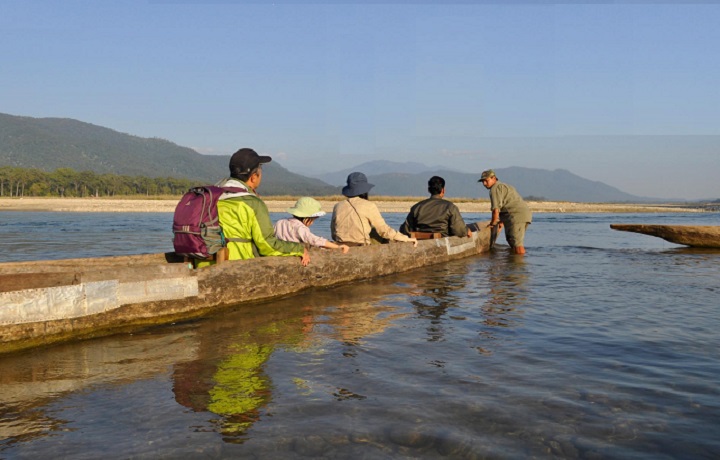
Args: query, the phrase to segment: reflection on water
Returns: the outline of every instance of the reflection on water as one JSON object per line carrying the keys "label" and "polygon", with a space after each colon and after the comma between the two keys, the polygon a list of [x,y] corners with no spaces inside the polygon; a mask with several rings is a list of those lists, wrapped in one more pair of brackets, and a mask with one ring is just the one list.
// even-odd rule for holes
{"label": "reflection on water", "polygon": [[414,289],[414,294],[409,302],[414,306],[419,317],[428,321],[427,332],[427,341],[440,341],[444,339],[445,332],[443,326],[448,312],[457,311],[462,300],[454,293],[466,287],[466,277],[468,269],[466,264],[441,264],[426,272],[423,278],[418,277]]}
{"label": "reflection on water", "polygon": [[528,256],[510,255],[503,244],[491,254],[430,267],[395,276],[327,289],[310,290],[299,296],[224,311],[199,321],[0,357],[0,458],[34,458],[605,458],[720,458],[720,343],[717,295],[720,270],[718,251],[690,251],[657,243],[630,245],[623,234],[607,231],[608,217],[540,216],[528,237]]}
{"label": "reflection on water", "polygon": [[173,380],[173,392],[178,403],[197,412],[208,411],[221,417],[212,421],[228,442],[242,441],[244,433],[260,416],[260,408],[266,405],[271,399],[270,380],[263,370],[263,366],[273,351],[275,346],[274,333],[295,335],[291,329],[292,323],[277,322],[267,325],[259,325],[258,329],[234,335],[232,344],[221,343],[211,340],[213,336],[209,334],[202,334],[207,340],[202,340],[198,349],[198,359],[174,365]]}
{"label": "reflection on water", "polygon": [[[319,291],[309,298],[287,300],[264,305],[256,311],[234,313],[221,322],[206,321],[199,325],[198,331],[201,338],[197,353],[197,359],[175,365],[173,375],[173,391],[177,402],[197,412],[208,411],[220,417],[212,420],[227,442],[242,443],[247,439],[246,432],[261,416],[262,410],[272,399],[273,380],[264,369],[273,352],[279,350],[294,353],[322,354],[323,346],[330,341],[341,343],[344,357],[356,356],[355,347],[359,346],[364,338],[385,331],[399,315],[394,314],[394,309],[374,302],[376,288],[369,284],[362,284],[352,290],[352,298],[345,292]],[[345,388],[330,388],[329,392],[339,400],[364,398]],[[311,383],[301,378],[296,378],[292,381],[308,396],[311,392]]]}
{"label": "reflection on water", "polygon": [[0,447],[3,439],[8,443],[31,440],[62,429],[70,422],[54,417],[52,413],[42,410],[46,405],[69,394],[91,390],[100,386],[123,384],[165,373],[170,366],[194,358],[195,334],[189,330],[167,331],[161,335],[151,334],[135,334],[131,338],[82,342],[78,344],[61,345],[42,350],[36,350],[0,358]]}
{"label": "reflection on water", "polygon": [[[510,252],[496,251],[491,254],[492,263],[487,266],[487,276],[488,290],[487,295],[480,308],[483,315],[482,322],[484,326],[479,333],[484,343],[494,343],[495,335],[495,328],[514,328],[519,326],[519,321],[522,315],[522,307],[527,301],[527,289],[526,284],[528,276],[528,270],[525,257]],[[477,350],[483,354],[491,354],[493,348],[479,344]]]}
{"label": "reflection on water", "polygon": [[[391,283],[362,283],[347,290],[320,290],[305,298],[293,298],[259,305],[255,308],[227,312],[221,317],[174,327],[155,329],[142,334],[98,339],[0,358],[3,371],[0,377],[0,449],[66,430],[74,422],[56,417],[57,410],[43,410],[71,394],[103,387],[111,388],[169,373],[175,402],[193,412],[212,414],[205,423],[194,428],[200,432],[219,432],[226,443],[241,444],[248,440],[247,431],[262,418],[273,399],[274,378],[265,370],[273,353],[306,354],[313,360],[328,353],[327,346],[340,346],[344,358],[354,357],[366,338],[383,332],[406,314],[396,314],[396,308],[383,304],[382,300],[404,290]],[[308,397],[331,397],[336,400],[361,400],[365,397],[355,393],[345,385],[331,385],[295,376],[291,381],[301,396]]]}

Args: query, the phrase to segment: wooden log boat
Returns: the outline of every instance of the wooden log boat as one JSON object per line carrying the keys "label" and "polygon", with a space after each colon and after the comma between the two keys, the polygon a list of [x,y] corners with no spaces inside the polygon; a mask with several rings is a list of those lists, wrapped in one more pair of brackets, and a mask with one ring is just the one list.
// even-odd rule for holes
{"label": "wooden log boat", "polygon": [[202,269],[195,269],[173,253],[46,261],[0,263],[0,353],[63,341],[104,335],[194,318],[231,305],[256,302],[297,293],[311,287],[328,286],[392,274],[473,255],[488,251],[490,244],[490,230],[481,223],[471,238],[451,237],[419,241],[418,248],[406,243],[353,247],[347,255],[337,251],[311,249],[311,265],[302,267],[297,257],[266,257],[250,260],[229,261]]}
{"label": "wooden log boat", "polygon": [[639,233],[659,237],[667,241],[674,243],[693,247],[704,248],[720,248],[720,226],[671,225],[622,224],[611,224],[610,227],[615,230],[625,231]]}

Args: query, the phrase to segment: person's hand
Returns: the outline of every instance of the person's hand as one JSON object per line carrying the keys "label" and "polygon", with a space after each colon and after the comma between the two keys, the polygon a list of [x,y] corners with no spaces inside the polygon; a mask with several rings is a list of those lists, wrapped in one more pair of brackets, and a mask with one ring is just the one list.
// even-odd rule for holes
{"label": "person's hand", "polygon": [[413,247],[417,247],[418,243],[418,240],[415,238],[409,238],[408,242],[412,242],[413,243]]}
{"label": "person's hand", "polygon": [[310,256],[308,251],[307,248],[304,248],[304,252],[302,257],[301,258],[301,262],[302,266],[308,266],[310,261]]}
{"label": "person's hand", "polygon": [[342,245],[339,245],[339,250],[340,248],[343,254],[349,253],[348,252],[350,247],[344,244],[340,244]]}

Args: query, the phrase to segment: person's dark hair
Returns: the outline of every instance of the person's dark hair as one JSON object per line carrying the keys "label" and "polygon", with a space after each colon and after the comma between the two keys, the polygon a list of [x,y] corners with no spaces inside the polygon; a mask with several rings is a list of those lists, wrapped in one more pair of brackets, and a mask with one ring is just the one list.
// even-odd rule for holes
{"label": "person's dark hair", "polygon": [[428,182],[428,192],[432,195],[436,195],[440,194],[445,186],[445,181],[442,177],[436,176],[432,176]]}
{"label": "person's dark hair", "polygon": [[295,216],[293,215],[292,217],[297,220],[308,226],[315,221],[318,217],[303,217]]}
{"label": "person's dark hair", "polygon": [[357,196],[362,199],[369,200],[369,196],[368,193],[365,193]]}
{"label": "person's dark hair", "polygon": [[243,173],[240,167],[232,166],[231,164],[230,170],[230,174],[231,178],[235,178],[244,182],[247,182],[251,176],[257,172],[261,167],[259,166],[255,168],[248,173]]}

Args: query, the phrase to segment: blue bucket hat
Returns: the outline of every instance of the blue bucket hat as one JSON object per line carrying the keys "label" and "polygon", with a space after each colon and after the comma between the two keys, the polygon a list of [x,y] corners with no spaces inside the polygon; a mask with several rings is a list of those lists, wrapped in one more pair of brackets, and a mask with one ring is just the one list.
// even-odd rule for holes
{"label": "blue bucket hat", "polygon": [[367,178],[364,173],[358,172],[352,172],[347,178],[347,184],[342,190],[342,194],[347,197],[353,197],[361,195],[370,191],[374,185],[367,182]]}

